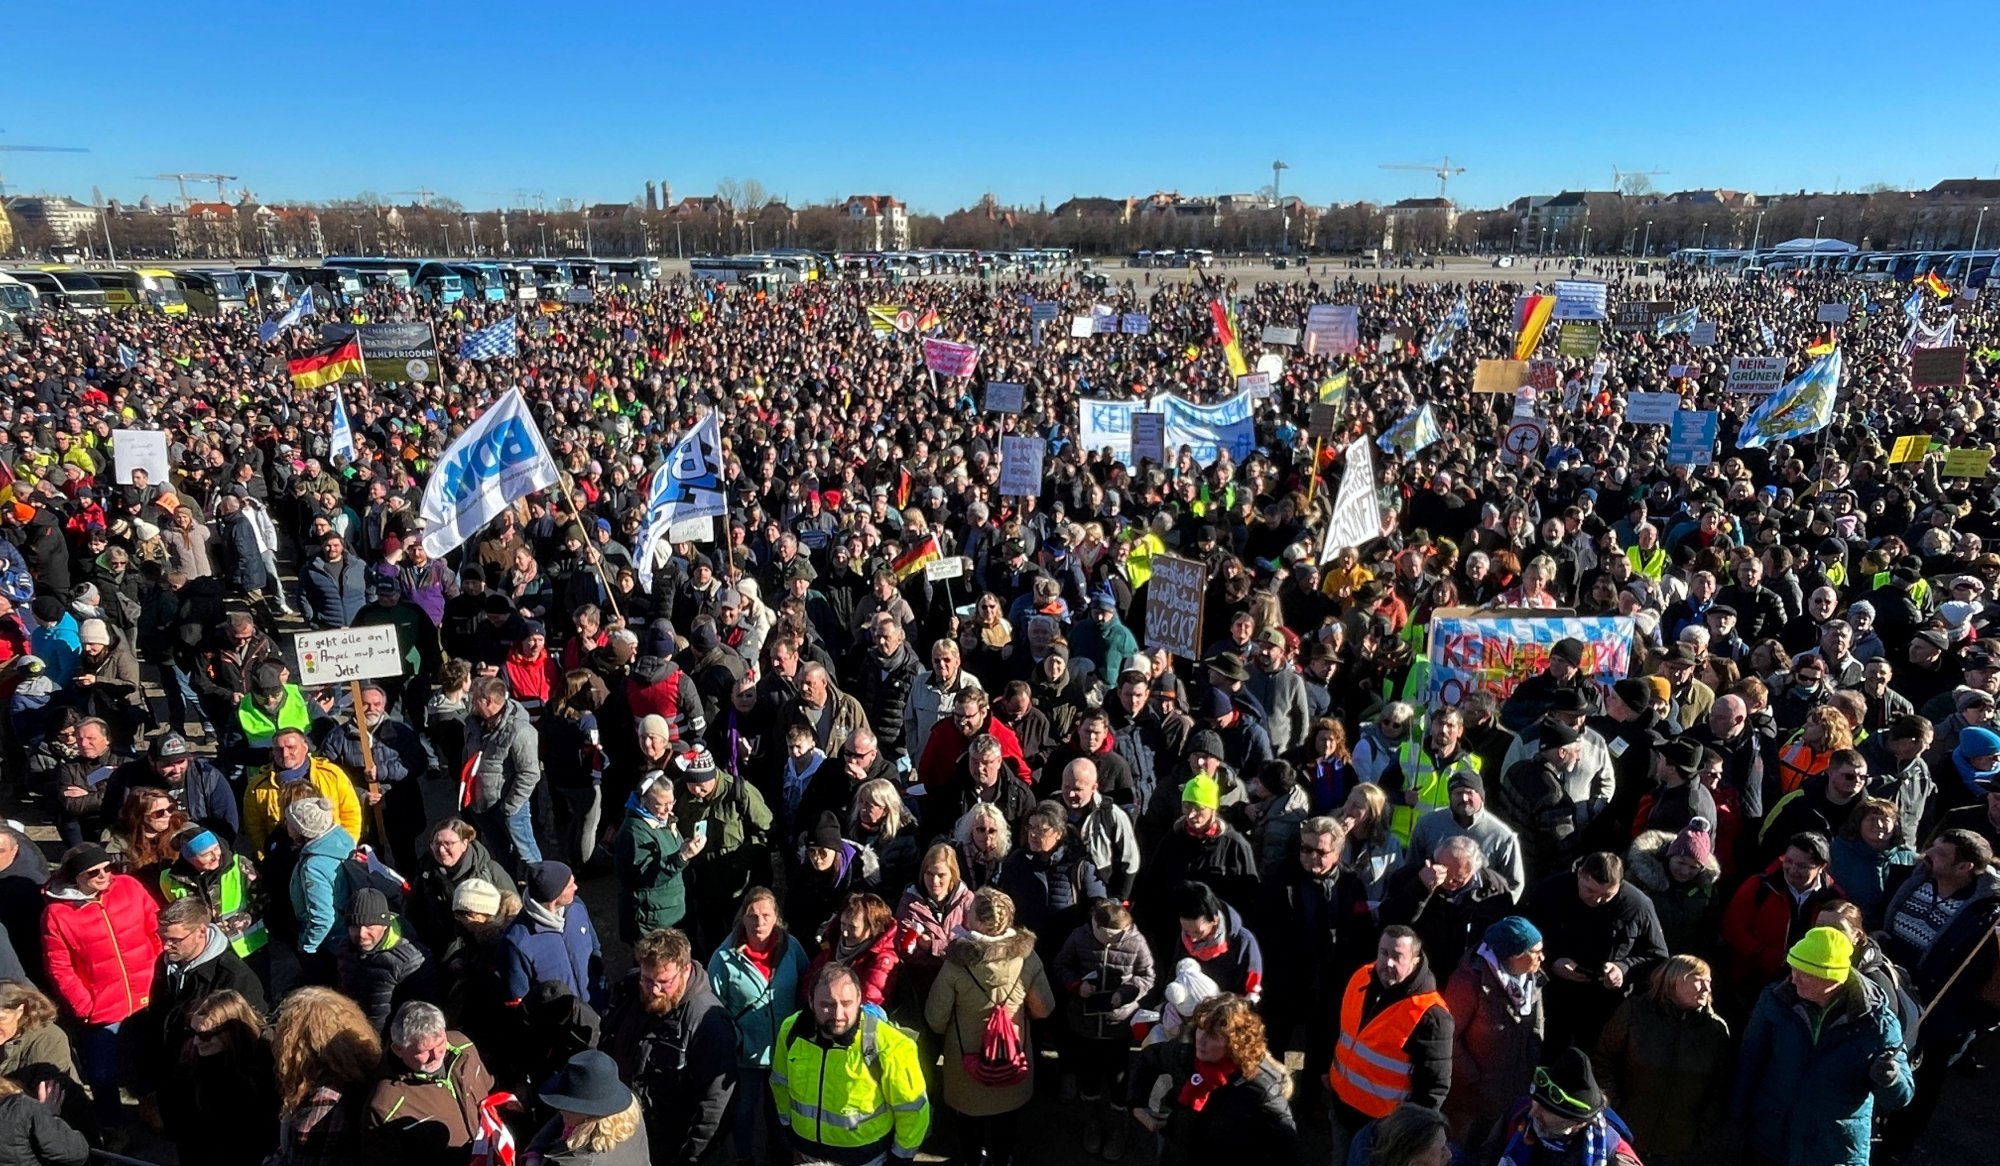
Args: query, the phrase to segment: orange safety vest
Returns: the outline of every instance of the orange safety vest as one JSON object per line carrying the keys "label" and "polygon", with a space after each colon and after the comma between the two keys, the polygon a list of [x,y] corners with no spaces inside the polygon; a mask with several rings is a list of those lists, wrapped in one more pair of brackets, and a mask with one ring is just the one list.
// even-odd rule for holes
{"label": "orange safety vest", "polygon": [[1332,1065],[1328,1072],[1328,1084],[1343,1104],[1372,1118],[1383,1118],[1410,1094],[1412,1065],[1403,1047],[1428,1009],[1446,1006],[1442,996],[1434,991],[1416,994],[1389,1005],[1364,1025],[1362,1019],[1365,997],[1374,972],[1372,963],[1356,971],[1349,981],[1341,1007],[1339,1036]]}
{"label": "orange safety vest", "polygon": [[1780,749],[1779,760],[1780,794],[1789,794],[1801,788],[1807,779],[1825,772],[1831,760],[1831,750],[1814,750],[1804,744],[1802,730]]}

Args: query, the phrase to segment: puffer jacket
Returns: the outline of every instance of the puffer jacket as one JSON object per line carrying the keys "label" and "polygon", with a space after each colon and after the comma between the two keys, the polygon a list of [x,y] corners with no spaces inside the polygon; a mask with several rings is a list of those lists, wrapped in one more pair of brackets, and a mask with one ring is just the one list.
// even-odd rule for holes
{"label": "puffer jacket", "polygon": [[[1056,1001],[1043,966],[1035,952],[1036,938],[1031,932],[1011,929],[995,937],[968,930],[952,943],[945,964],[927,999],[924,1016],[931,1030],[943,1036],[942,1094],[945,1104],[960,1114],[977,1117],[1010,1113],[1026,1105],[1033,1093],[1033,1066],[1036,1060],[1029,1021],[1052,1015]],[[986,1085],[974,1080],[964,1066],[964,1053],[978,1053],[993,1010],[1005,1008],[1015,1025],[1018,1039],[1032,1069],[1018,1084],[1004,1086]]]}
{"label": "puffer jacket", "polygon": [[62,1120],[55,1111],[24,1092],[0,1098],[0,1162],[25,1166],[84,1166],[90,1159],[90,1146],[84,1135]]}
{"label": "puffer jacket", "polygon": [[896,910],[905,992],[920,1002],[927,999],[930,986],[941,969],[953,937],[962,927],[973,900],[973,891],[961,879],[941,903],[933,902],[915,886],[906,889]]}
{"label": "puffer jacket", "polygon": [[350,940],[340,943],[337,984],[341,992],[356,1001],[378,1032],[385,1032],[390,1018],[402,1004],[413,999],[439,1003],[443,997],[436,970],[422,944],[404,935],[401,919],[394,919],[380,943],[372,950],[362,951]]}
{"label": "puffer jacket", "polygon": [[840,939],[840,922],[837,914],[827,922],[821,935],[819,951],[811,960],[803,984],[810,985],[822,967],[838,961],[852,969],[860,981],[863,1003],[887,1007],[892,1003],[900,966],[900,949],[897,944],[898,930],[892,926],[843,960],[836,955]]}
{"label": "puffer jacket", "polygon": [[121,1022],[149,1005],[156,961],[162,949],[156,931],[157,901],[140,881],[128,875],[116,874],[102,896],[90,897],[59,875],[43,891],[49,901],[43,919],[43,940],[49,973],[64,1004],[79,1019],[89,1024],[106,1025]]}
{"label": "puffer jacket", "polygon": [[908,754],[910,744],[905,740],[906,713],[920,669],[918,656],[906,641],[886,659],[873,652],[862,663],[852,695],[859,701],[876,736],[881,755],[891,759]]}
{"label": "puffer jacket", "polygon": [[[1730,1117],[1745,1129],[1749,1148],[1778,1166],[1869,1166],[1871,1122],[1877,1105],[1887,1112],[1908,1105],[1913,1096],[1912,1071],[1902,1047],[1903,1029],[1879,988],[1863,976],[1851,976],[1832,1016],[1814,1016],[1787,978],[1763,989],[1746,1028],[1736,1074]],[[1898,1069],[1893,1085],[1879,1087],[1870,1078],[1871,1062],[1887,1052]]]}
{"label": "puffer jacket", "polygon": [[[1091,1040],[1129,1039],[1128,1022],[1157,980],[1152,950],[1136,927],[1127,927],[1112,934],[1110,943],[1101,942],[1088,922],[1072,930],[1059,951],[1053,967],[1054,981],[1066,997],[1065,1019],[1072,1032]],[[1093,990],[1089,999],[1079,995],[1079,989],[1087,983]]]}
{"label": "puffer jacket", "polygon": [[1067,934],[1087,919],[1091,902],[1106,896],[1105,886],[1082,846],[1068,839],[1045,855],[1025,846],[1014,851],[1004,861],[997,886],[1014,901],[1016,925],[1044,937],[1040,942],[1047,962],[1052,962]]}
{"label": "puffer jacket", "polygon": [[472,787],[469,808],[479,813],[496,809],[504,816],[510,816],[527,804],[542,777],[538,734],[522,705],[510,698],[492,727],[477,715],[467,720],[465,754],[478,757],[477,769],[471,776]]}
{"label": "puffer jacket", "polygon": [[1716,887],[1722,869],[1712,853],[1701,871],[1691,883],[1677,884],[1671,879],[1665,852],[1677,835],[1663,830],[1649,830],[1634,839],[1625,856],[1626,875],[1653,904],[1670,952],[1704,954],[1714,951],[1719,902]]}
{"label": "puffer jacket", "polygon": [[681,853],[683,841],[671,821],[658,824],[637,806],[632,806],[619,829],[614,846],[615,866],[619,888],[617,915],[620,938],[629,944],[653,930],[678,926],[687,913],[687,899],[684,875],[689,862]]}
{"label": "puffer jacket", "polygon": [[738,942],[720,947],[708,960],[707,969],[712,988],[736,1031],[737,1067],[769,1067],[779,1024],[798,1009],[808,963],[807,954],[796,938],[788,934],[782,936],[783,954],[774,960],[768,980],[757,968]]}
{"label": "puffer jacket", "polygon": [[369,590],[365,568],[359,557],[350,551],[338,562],[331,562],[322,555],[315,555],[300,568],[298,575],[298,597],[301,613],[313,627],[342,628],[350,626],[369,599]]}
{"label": "puffer jacket", "polygon": [[1721,936],[1728,959],[1729,979],[1744,1000],[1753,999],[1758,990],[1782,974],[1789,949],[1810,929],[1825,904],[1846,898],[1845,892],[1830,878],[1822,877],[1819,885],[1801,900],[1796,900],[1786,882],[1778,858],[1764,872],[1739,886],[1722,915]]}

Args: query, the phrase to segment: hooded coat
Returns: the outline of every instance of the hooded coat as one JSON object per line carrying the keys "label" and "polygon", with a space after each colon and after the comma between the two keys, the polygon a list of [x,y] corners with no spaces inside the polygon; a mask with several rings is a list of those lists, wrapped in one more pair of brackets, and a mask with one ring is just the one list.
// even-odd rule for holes
{"label": "hooded coat", "polygon": [[497,809],[502,816],[511,816],[527,804],[542,777],[538,733],[522,705],[510,698],[492,727],[477,715],[467,720],[465,755],[477,757],[477,766],[473,774],[470,809],[479,813]]}
{"label": "hooded coat", "polygon": [[1670,952],[1703,954],[1714,949],[1715,924],[1721,907],[1715,886],[1722,870],[1712,852],[1695,879],[1688,883],[1676,883],[1671,879],[1666,853],[1677,835],[1665,831],[1649,830],[1634,839],[1625,857],[1625,876],[1640,889],[1652,903]]}
{"label": "hooded coat", "polygon": [[48,969],[61,1000],[75,1017],[94,1026],[118,1023],[149,1006],[156,961],[161,949],[156,930],[157,900],[136,878],[118,873],[100,896],[88,896],[67,879],[59,876],[45,887],[48,904],[43,921],[43,939]]}
{"label": "hooded coat", "polygon": [[925,1004],[925,1020],[933,1031],[943,1035],[943,1102],[958,1113],[979,1118],[1009,1113],[1024,1107],[1033,1095],[1033,1070],[1019,1083],[1006,1086],[983,1085],[972,1078],[964,1066],[964,1054],[978,1052],[993,1010],[1005,1009],[1015,1025],[1018,1040],[1032,1067],[1036,1061],[1029,1020],[1045,1018],[1054,1012],[1055,997],[1040,958],[1035,953],[1036,938],[1031,932],[1010,928],[997,937],[968,930],[952,942],[943,967]]}
{"label": "hooded coat", "polygon": [[[1764,988],[1749,1019],[1737,1067],[1730,1116],[1745,1129],[1750,1148],[1778,1166],[1869,1166],[1870,1134],[1875,1107],[1895,1111],[1914,1097],[1912,1071],[1902,1047],[1903,1029],[1880,990],[1862,976],[1852,976],[1825,1015],[1802,1000],[1788,978]],[[1887,1053],[1898,1069],[1894,1084],[1883,1088],[1870,1079],[1870,1063]]]}
{"label": "hooded coat", "polygon": [[426,837],[412,893],[406,901],[404,914],[415,934],[434,950],[440,950],[455,937],[452,899],[458,886],[472,879],[484,880],[502,891],[513,889],[513,882],[483,843],[476,839],[468,843],[457,864],[446,868],[431,854]]}

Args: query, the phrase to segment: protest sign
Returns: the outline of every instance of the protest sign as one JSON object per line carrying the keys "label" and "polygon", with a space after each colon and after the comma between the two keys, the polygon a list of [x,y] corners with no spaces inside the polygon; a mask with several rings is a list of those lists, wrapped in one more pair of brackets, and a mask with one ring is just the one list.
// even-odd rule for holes
{"label": "protest sign", "polygon": [[412,323],[371,323],[359,325],[331,325],[321,330],[328,339],[357,335],[363,359],[364,376],[372,380],[399,382],[436,382],[439,378],[439,362],[435,337],[430,324]]}
{"label": "protest sign", "polygon": [[1921,462],[1926,456],[1929,446],[1929,436],[1920,434],[1897,437],[1888,462],[1892,465]]}
{"label": "protest sign", "polygon": [[1190,660],[1198,659],[1201,651],[1202,614],[1207,584],[1207,569],[1203,563],[1168,555],[1157,555],[1151,560],[1152,574],[1147,585],[1146,628],[1146,647],[1150,650],[1164,650]]}
{"label": "protest sign", "polygon": [[1165,445],[1176,451],[1186,445],[1199,464],[1211,463],[1219,450],[1227,449],[1236,460],[1248,457],[1256,442],[1250,397],[1242,392],[1214,405],[1199,405],[1167,392],[1146,400],[1099,400],[1086,398],[1079,402],[1078,441],[1084,450],[1110,450],[1114,459],[1131,466],[1132,418],[1143,410],[1165,415]]}
{"label": "protest sign", "polygon": [[1271,325],[1264,328],[1261,335],[1262,342],[1268,346],[1279,347],[1291,347],[1298,343],[1300,336],[1300,328]]}
{"label": "protest sign", "polygon": [[296,633],[293,644],[300,664],[299,685],[308,687],[326,684],[404,676],[405,662],[396,627],[384,625]]}
{"label": "protest sign", "polygon": [[1582,359],[1595,356],[1602,344],[1602,325],[1591,322],[1568,322],[1560,325],[1558,336],[1558,353],[1562,356]]}
{"label": "protest sign", "polygon": [[1552,318],[1559,321],[1602,321],[1606,318],[1607,284],[1598,281],[1558,280],[1553,284],[1556,301]]}
{"label": "protest sign", "polygon": [[1025,400],[1025,389],[1021,384],[1000,382],[989,382],[985,388],[984,404],[986,412],[1006,414],[1017,414],[1023,411]]}
{"label": "protest sign", "polygon": [[1308,435],[1318,441],[1330,441],[1335,438],[1342,419],[1342,410],[1340,406],[1328,403],[1315,402],[1310,406],[1309,415]]}
{"label": "protest sign", "polygon": [[1681,405],[1680,394],[1633,392],[1627,398],[1626,421],[1635,424],[1671,424]]}
{"label": "protest sign", "polygon": [[1712,464],[1719,427],[1719,412],[1714,410],[1692,411],[1685,410],[1674,413],[1670,425],[1667,458],[1669,465],[1699,466]]}
{"label": "protest sign", "polygon": [[1270,377],[1263,372],[1249,374],[1236,378],[1236,386],[1239,391],[1248,393],[1253,400],[1268,399],[1272,393]]}
{"label": "protest sign", "polygon": [[1761,394],[1774,392],[1785,383],[1787,366],[1786,357],[1745,356],[1731,358],[1726,386],[1727,392]]}
{"label": "protest sign", "polygon": [[1987,476],[1995,453],[1984,448],[1947,450],[1941,476],[1952,477],[1983,478]]}
{"label": "protest sign", "polygon": [[951,556],[926,564],[924,569],[926,580],[933,582],[963,577],[966,573],[967,560],[961,556]]}
{"label": "protest sign", "polygon": [[1685,364],[1670,364],[1668,370],[1668,378],[1674,380],[1678,380],[1686,378],[1689,374],[1689,366]]}
{"label": "protest sign", "polygon": [[1145,313],[1127,313],[1121,316],[1120,329],[1124,334],[1139,335],[1146,335],[1150,333],[1150,316]]}
{"label": "protest sign", "polygon": [[1614,328],[1618,331],[1651,331],[1658,322],[1674,313],[1673,304],[1668,301],[1631,301],[1618,305],[1614,317]]}
{"label": "protest sign", "polygon": [[1966,347],[1940,347],[1936,348],[1917,348],[1911,355],[1911,381],[1913,385],[1956,385],[1965,383]]}
{"label": "protest sign", "polygon": [[1306,322],[1306,353],[1314,355],[1342,355],[1354,353],[1359,347],[1358,305],[1342,305],[1320,304],[1309,307]]}
{"label": "protest sign", "polygon": [[1700,348],[1714,347],[1717,340],[1717,322],[1712,320],[1698,321],[1690,333],[1690,342],[1693,347]]}
{"label": "protest sign", "polygon": [[1076,338],[1089,337],[1096,331],[1094,317],[1087,315],[1073,317],[1070,336]]}
{"label": "protest sign", "polygon": [[1526,361],[1498,359],[1480,359],[1477,363],[1472,391],[1476,393],[1512,393],[1528,383],[1528,366]]}
{"label": "protest sign", "polygon": [[1821,323],[1843,324],[1849,321],[1850,315],[1850,305],[1844,302],[1819,304],[1816,319]]}
{"label": "protest sign", "polygon": [[1001,438],[1001,470],[998,490],[1003,496],[1024,497],[1038,496],[1042,491],[1044,457],[1046,452],[1046,442],[1039,437],[1006,435]]}
{"label": "protest sign", "polygon": [[1457,614],[1434,613],[1429,631],[1430,682],[1428,692],[1434,703],[1458,706],[1469,693],[1484,690],[1503,702],[1523,680],[1547,670],[1550,649],[1561,639],[1576,638],[1585,644],[1581,671],[1605,688],[1626,676],[1631,662],[1633,626],[1631,617],[1528,616]]}
{"label": "protest sign", "polygon": [[1538,391],[1555,390],[1560,382],[1560,367],[1557,361],[1544,358],[1529,360],[1528,378],[1527,383],[1529,387]]}
{"label": "protest sign", "polygon": [[565,291],[563,298],[565,303],[575,305],[588,305],[594,303],[594,294],[593,289],[586,287],[572,287]]}
{"label": "protest sign", "polygon": [[1057,301],[1049,301],[1035,300],[1029,306],[1030,320],[1035,323],[1042,323],[1053,322],[1060,318],[1061,306]]}
{"label": "protest sign", "polygon": [[1149,459],[1157,464],[1165,463],[1165,414],[1158,412],[1139,411],[1132,414],[1131,423],[1132,461],[1137,462]]}
{"label": "protest sign", "polygon": [[145,470],[151,484],[164,489],[171,489],[169,452],[165,432],[157,430],[121,430],[113,430],[112,455],[118,482],[131,484],[133,469]]}

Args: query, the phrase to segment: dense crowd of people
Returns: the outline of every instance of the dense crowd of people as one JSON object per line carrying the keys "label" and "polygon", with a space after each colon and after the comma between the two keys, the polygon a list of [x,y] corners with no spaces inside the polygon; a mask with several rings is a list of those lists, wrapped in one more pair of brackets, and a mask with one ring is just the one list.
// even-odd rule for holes
{"label": "dense crowd of people", "polygon": [[[1748,280],[1677,271],[1609,294],[1697,309],[1715,341],[1605,326],[1596,355],[1557,356],[1537,409],[1547,440],[1527,457],[1501,451],[1515,397],[1472,392],[1476,360],[1513,353],[1522,285],[1317,277],[1253,286],[1178,275],[1099,289],[1059,276],[1011,284],[815,282],[766,292],[680,280],[523,317],[517,356],[453,361],[460,339],[516,305],[433,304],[378,290],[339,316],[430,322],[446,359],[437,382],[346,384],[355,457],[334,454],[331,390],[294,388],[284,362],[311,327],[260,345],[255,318],[34,315],[0,356],[0,675],[10,827],[0,833],[0,1163],[76,1164],[150,1126],[188,1163],[236,1164],[909,1162],[921,1151],[1009,1166],[1032,1106],[1105,1161],[1301,1160],[1301,1126],[1326,1129],[1336,1165],[1695,1163],[1722,1152],[1783,1166],[1859,1166],[1909,1155],[2000,1014],[2000,645],[2000,510],[1987,479],[1943,475],[1948,451],[1993,446],[1999,339],[1990,303],[1813,275]],[[1220,312],[1253,362],[1316,303],[1357,304],[1363,346],[1347,356],[1285,348],[1248,455],[1132,463],[1078,443],[1080,401],[1234,393]],[[458,546],[426,546],[422,488],[455,435],[518,386],[564,474]],[[1633,633],[1617,675],[1591,671],[1605,646],[1561,638],[1530,668],[1444,701],[1429,680],[1433,614],[1478,609],[1628,617]],[[1832,344],[1846,369],[1831,424],[1764,449],[1735,444],[1754,397],[1725,392],[1731,355],[1782,355],[1795,373]],[[720,414],[727,509],[706,539],[644,547],[650,476],[695,420]],[[1378,436],[1427,403],[1440,433],[1374,457],[1380,538],[1321,547],[1349,439]],[[302,686],[294,632],[391,626],[404,671],[354,688]],[[1152,564],[1170,553],[1205,567],[1198,656],[1159,651],[1147,629]],[[1630,394],[1671,391],[1723,417],[1712,460],[1669,456],[1666,426],[1626,423]],[[971,378],[932,376],[913,337],[870,330],[867,307],[891,301],[982,352]],[[1970,358],[1964,386],[1912,385],[1905,340],[1949,317]],[[1034,301],[1148,314],[1148,330],[1074,338],[1030,320]],[[1047,441],[1039,495],[1000,494],[1002,437]],[[117,465],[113,430],[165,433],[167,476]],[[983,412],[984,382],[1022,384],[1021,413]],[[1851,324],[1817,324],[1817,304],[1850,303]],[[1308,417],[1336,399],[1333,441]],[[1903,435],[1933,446],[1891,463]]]}

